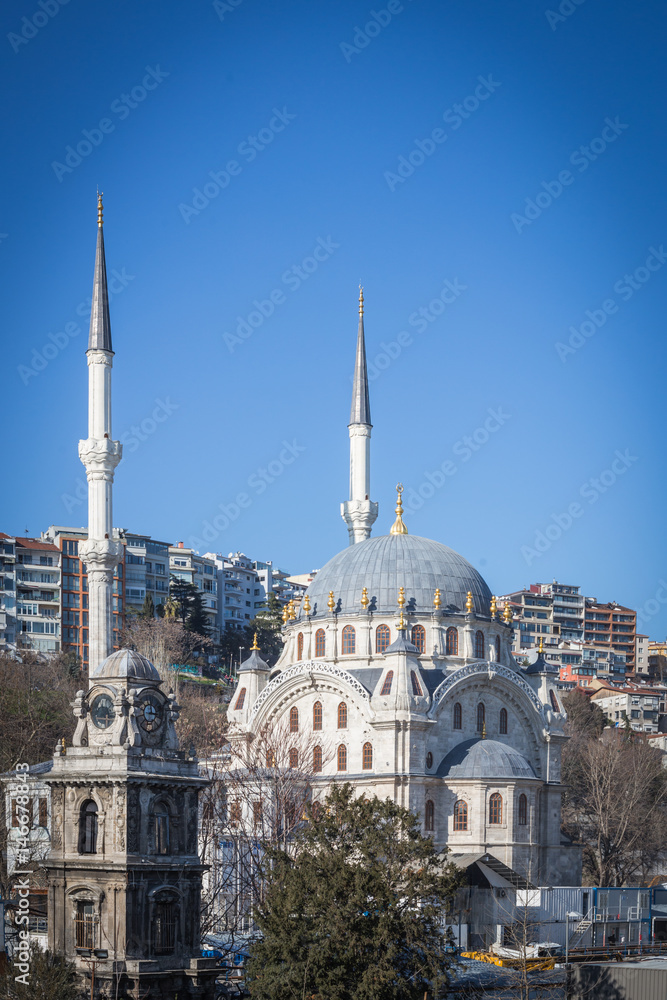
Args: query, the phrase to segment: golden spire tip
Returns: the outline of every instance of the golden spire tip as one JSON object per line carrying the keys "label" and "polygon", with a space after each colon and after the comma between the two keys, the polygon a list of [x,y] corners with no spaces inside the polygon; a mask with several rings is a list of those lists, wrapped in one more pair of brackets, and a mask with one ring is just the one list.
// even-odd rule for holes
{"label": "golden spire tip", "polygon": [[258,634],[256,631],[254,634],[254,640],[253,644],[250,649],[251,649],[251,653],[253,651],[259,651],[260,649],[259,645],[258,644]]}
{"label": "golden spire tip", "polygon": [[359,315],[363,317],[364,305],[363,287],[360,283],[359,288]]}
{"label": "golden spire tip", "polygon": [[98,188],[97,209],[98,207],[98,226],[101,227],[103,226],[103,192],[100,192]]}
{"label": "golden spire tip", "polygon": [[403,486],[400,482],[396,487],[397,491],[397,504],[395,510],[397,517],[390,530],[390,534],[408,534],[408,530],[402,519],[403,508],[402,501]]}

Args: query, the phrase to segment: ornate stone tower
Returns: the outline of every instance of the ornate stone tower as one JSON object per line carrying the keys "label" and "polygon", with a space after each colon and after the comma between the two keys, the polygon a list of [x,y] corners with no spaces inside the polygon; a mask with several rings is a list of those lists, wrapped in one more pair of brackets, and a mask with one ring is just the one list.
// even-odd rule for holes
{"label": "ornate stone tower", "polygon": [[196,759],[179,749],[174,724],[179,712],[173,694],[164,694],[157,670],[146,658],[125,648],[110,655],[90,678],[88,692],[79,691],[73,706],[78,721],[71,748],[57,747],[50,776],[52,812],[52,846],[46,865],[49,885],[49,949],[75,962],[82,974],[94,959],[96,980],[109,997],[170,1000],[213,997],[214,960],[200,958],[199,921],[202,867],[198,855],[198,796],[207,779],[200,777]]}
{"label": "ornate stone tower", "polygon": [[378,504],[370,500],[370,443],[372,426],[371,422],[364,332],[363,309],[363,291],[360,287],[359,304],[359,323],[350,422],[348,426],[350,441],[350,481],[349,500],[341,504],[341,514],[348,528],[349,544],[353,545],[370,537],[372,526],[378,515]]}
{"label": "ornate stone tower", "polygon": [[87,566],[89,597],[89,675],[93,674],[100,663],[111,653],[113,646],[112,592],[114,569],[121,557],[122,543],[112,539],[112,492],[114,471],[122,456],[122,444],[111,439],[111,372],[113,361],[103,230],[102,196],[98,195],[98,232],[88,349],[87,353],[89,376],[88,438],[79,442],[79,456],[86,469],[88,484],[88,539],[79,545],[79,554]]}

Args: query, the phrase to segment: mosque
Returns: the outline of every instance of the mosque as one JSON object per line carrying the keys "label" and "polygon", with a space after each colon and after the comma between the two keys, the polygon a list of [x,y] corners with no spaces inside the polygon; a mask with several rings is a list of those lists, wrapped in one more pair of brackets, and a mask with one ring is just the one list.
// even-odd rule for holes
{"label": "mosque", "polygon": [[359,792],[391,798],[420,816],[423,831],[454,855],[490,854],[535,885],[580,885],[581,852],[561,835],[561,755],[566,717],[554,676],[541,654],[525,669],[512,656],[512,627],[509,608],[501,615],[485,580],[466,559],[440,542],[411,535],[404,521],[400,484],[394,519],[388,534],[370,537],[379,505],[370,499],[371,418],[365,344],[363,295],[360,291],[358,332],[350,421],[350,491],[340,510],[349,532],[349,546],[326,563],[309,586],[299,608],[286,608],[283,631],[284,649],[274,669],[269,668],[256,648],[242,665],[229,711],[230,739],[247,739],[281,726],[291,733],[305,733],[308,759],[298,763],[324,786],[336,780],[349,781]]}

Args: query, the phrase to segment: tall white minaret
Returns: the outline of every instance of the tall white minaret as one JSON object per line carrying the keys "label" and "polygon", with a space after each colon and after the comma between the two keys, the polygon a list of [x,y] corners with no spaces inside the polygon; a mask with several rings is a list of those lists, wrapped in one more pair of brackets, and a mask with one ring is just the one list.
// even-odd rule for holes
{"label": "tall white minaret", "polygon": [[98,228],[92,304],[87,358],[89,377],[88,438],[79,442],[79,456],[86,469],[88,484],[88,539],[79,545],[79,553],[87,568],[89,601],[89,676],[93,675],[97,667],[113,650],[113,628],[112,595],[114,570],[122,555],[122,543],[113,540],[112,491],[114,471],[122,456],[122,444],[111,439],[111,371],[113,362],[103,230],[103,216],[102,195],[98,195]]}
{"label": "tall white minaret", "polygon": [[360,286],[359,303],[359,323],[350,422],[348,426],[350,441],[350,483],[349,500],[341,504],[341,515],[347,525],[349,534],[349,544],[353,545],[370,537],[372,526],[378,515],[378,504],[370,500],[370,442],[372,426],[371,422],[364,331],[363,310],[363,290]]}

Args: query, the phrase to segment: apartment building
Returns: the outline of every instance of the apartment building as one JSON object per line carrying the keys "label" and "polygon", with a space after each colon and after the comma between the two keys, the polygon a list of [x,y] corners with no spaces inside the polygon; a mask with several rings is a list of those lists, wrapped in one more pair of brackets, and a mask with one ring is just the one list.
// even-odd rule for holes
{"label": "apartment building", "polygon": [[209,637],[215,641],[219,641],[218,612],[218,595],[217,568],[215,562],[207,556],[201,556],[194,550],[186,547],[180,541],[177,545],[168,547],[170,576],[194,584],[201,593],[208,622]]}
{"label": "apartment building", "polygon": [[560,657],[560,680],[572,681],[582,687],[591,687],[593,679],[598,678],[605,680],[611,685],[617,684],[621,685],[625,682],[626,666],[625,655],[606,648],[598,647],[592,644],[569,642],[562,642],[559,649]]}
{"label": "apartment building", "polygon": [[19,630],[16,609],[16,538],[0,531],[0,650],[16,647],[17,635]]}
{"label": "apartment building", "polygon": [[60,549],[50,542],[31,538],[16,537],[14,541],[15,557],[16,611],[16,644],[45,653],[55,653],[61,650],[61,627],[60,620],[61,588]]}
{"label": "apartment building", "polygon": [[554,653],[560,639],[560,626],[554,619],[552,595],[540,593],[538,584],[528,589],[517,591],[501,596],[498,600],[502,610],[508,603],[512,611],[515,631],[512,650],[516,658],[521,658],[537,647],[541,638],[545,647],[545,657],[553,661]]}
{"label": "apartment building", "polygon": [[665,717],[665,702],[667,692],[665,688],[625,687],[620,689],[607,686],[602,686],[591,695],[591,699],[601,708],[613,726],[623,727],[627,718],[632,729],[639,732],[656,733],[662,731]]}
{"label": "apartment building", "polygon": [[626,656],[626,670],[634,671],[635,662],[636,612],[613,601],[603,604],[598,602],[593,597],[586,600],[585,617],[585,640]]}
{"label": "apartment building", "polygon": [[635,638],[635,675],[645,677],[649,677],[649,639],[648,635],[636,633]]}
{"label": "apartment building", "polygon": [[149,536],[123,530],[122,536],[126,544],[125,565],[125,603],[128,611],[140,611],[148,594],[152,597],[155,608],[167,601],[169,589],[170,556],[170,543],[156,540]]}
{"label": "apartment building", "polygon": [[[226,556],[209,552],[204,556],[213,562],[216,568],[219,598],[217,623],[221,633],[226,629],[241,629],[254,618],[258,610],[266,604],[267,594],[272,588],[272,563],[257,564],[242,552],[230,553]],[[264,568],[262,574],[257,570],[256,565],[260,565]]]}

